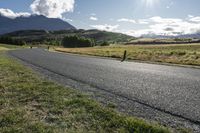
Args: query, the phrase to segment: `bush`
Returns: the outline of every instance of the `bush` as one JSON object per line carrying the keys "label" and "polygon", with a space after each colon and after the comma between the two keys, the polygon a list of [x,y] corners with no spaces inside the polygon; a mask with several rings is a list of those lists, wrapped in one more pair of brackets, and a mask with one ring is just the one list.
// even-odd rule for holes
{"label": "bush", "polygon": [[94,41],[93,41],[90,39],[83,38],[76,36],[68,36],[64,38],[63,37],[62,44],[63,46],[68,48],[83,47],[90,47],[94,46]]}
{"label": "bush", "polygon": [[109,46],[109,43],[105,41],[101,43],[100,46]]}
{"label": "bush", "polygon": [[191,42],[193,40],[190,38],[175,38],[174,41],[179,42]]}

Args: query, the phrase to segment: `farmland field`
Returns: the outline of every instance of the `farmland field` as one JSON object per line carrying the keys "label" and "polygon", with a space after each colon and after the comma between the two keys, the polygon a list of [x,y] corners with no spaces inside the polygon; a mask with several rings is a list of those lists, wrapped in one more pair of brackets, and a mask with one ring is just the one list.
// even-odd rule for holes
{"label": "farmland field", "polygon": [[102,47],[82,48],[55,48],[56,51],[63,52],[78,54],[90,55],[106,57],[121,58],[122,58],[124,51],[127,50],[127,59],[132,60],[138,60],[155,62],[170,63],[176,64],[191,65],[200,65],[200,44],[196,43],[198,44],[181,44],[161,45],[140,45],[112,46]]}

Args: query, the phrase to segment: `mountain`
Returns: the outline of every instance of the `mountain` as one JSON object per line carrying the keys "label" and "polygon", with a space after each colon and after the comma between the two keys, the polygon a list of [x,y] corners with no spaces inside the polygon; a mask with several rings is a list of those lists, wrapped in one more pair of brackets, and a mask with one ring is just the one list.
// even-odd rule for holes
{"label": "mountain", "polygon": [[177,37],[182,38],[196,38],[200,39],[200,32],[198,33],[192,34],[180,35]]}
{"label": "mountain", "polygon": [[49,31],[64,30],[76,29],[75,27],[64,21],[60,19],[54,18],[48,18],[44,16],[40,15],[32,15],[28,17],[18,17],[14,19],[8,18],[1,15],[0,16],[0,34],[3,34],[12,32],[22,30],[45,30]]}
{"label": "mountain", "polygon": [[188,38],[195,38],[200,39],[200,32],[196,32],[198,33],[190,34],[183,34],[175,36],[161,35],[151,34],[147,34],[141,36],[144,38],[166,38],[164,39],[171,38],[183,38],[181,39]]}

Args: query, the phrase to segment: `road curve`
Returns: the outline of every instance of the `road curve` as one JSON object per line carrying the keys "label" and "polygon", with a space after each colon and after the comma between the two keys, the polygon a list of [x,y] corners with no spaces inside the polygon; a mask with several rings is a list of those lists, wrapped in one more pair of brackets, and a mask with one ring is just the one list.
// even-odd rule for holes
{"label": "road curve", "polygon": [[24,61],[70,78],[77,81],[90,85],[97,88],[102,89],[110,93],[136,101],[144,105],[166,113],[186,119],[195,124],[200,125],[200,69],[187,68],[181,67],[160,65],[143,63],[129,62],[122,62],[115,60],[106,59],[91,57],[65,54],[50,52],[40,49],[25,49],[23,50],[9,51],[9,54],[18,58]]}

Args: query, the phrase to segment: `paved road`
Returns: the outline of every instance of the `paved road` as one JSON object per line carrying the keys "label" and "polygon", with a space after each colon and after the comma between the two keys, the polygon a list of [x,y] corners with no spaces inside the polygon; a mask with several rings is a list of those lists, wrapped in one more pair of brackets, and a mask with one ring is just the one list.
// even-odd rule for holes
{"label": "paved road", "polygon": [[91,57],[87,57],[65,54],[49,52],[41,49],[37,49],[27,50],[23,50],[11,51],[10,54],[23,60],[34,65],[38,66],[80,82],[85,83],[97,88],[102,89],[106,91],[122,97],[128,98],[130,100],[135,100],[144,105],[162,111],[166,113],[186,119],[196,124],[200,125],[200,69],[185,68],[181,67],[159,65],[143,63],[127,62],[122,62],[115,60],[103,59]]}

